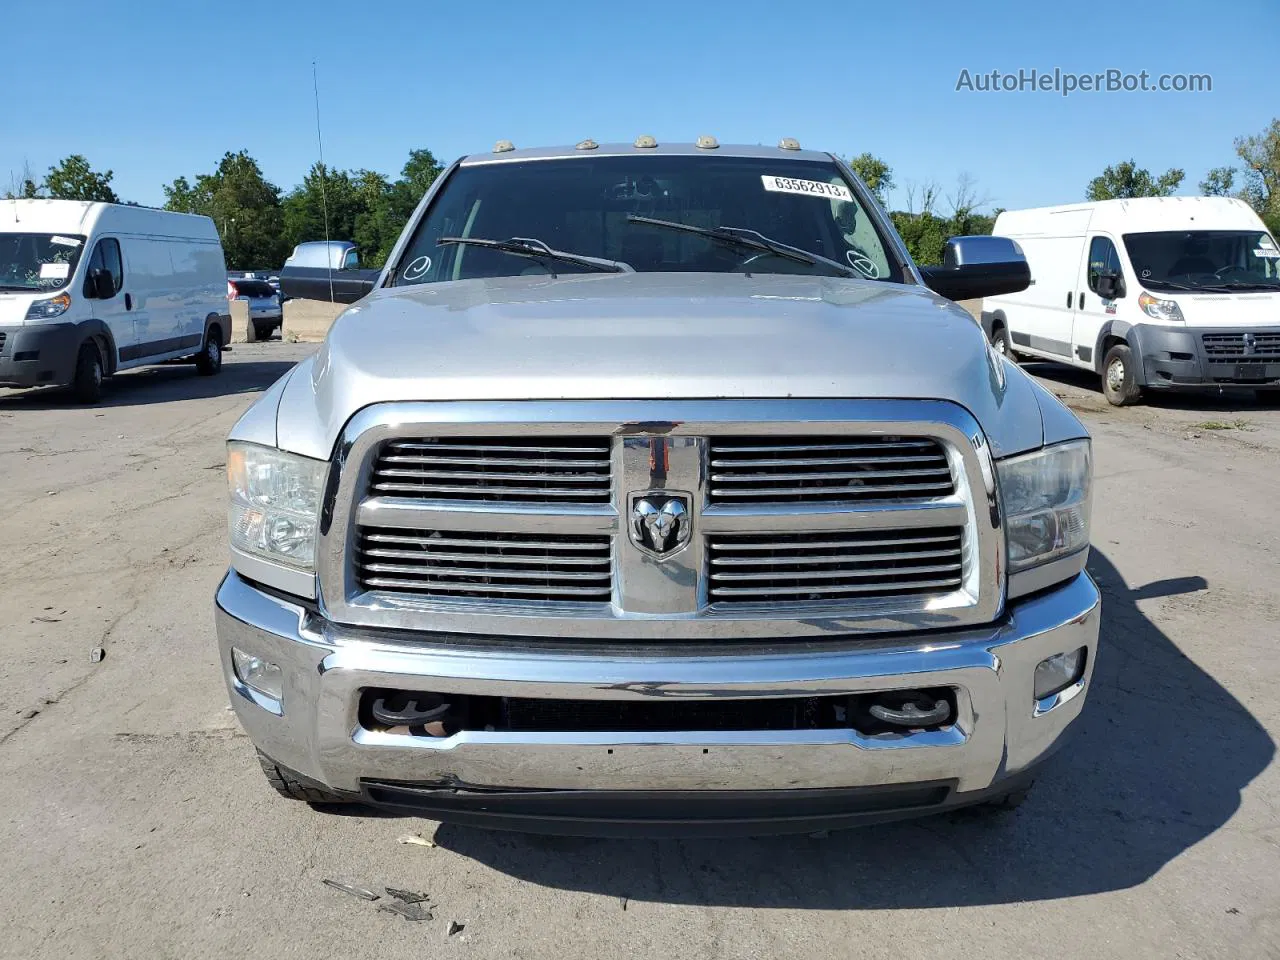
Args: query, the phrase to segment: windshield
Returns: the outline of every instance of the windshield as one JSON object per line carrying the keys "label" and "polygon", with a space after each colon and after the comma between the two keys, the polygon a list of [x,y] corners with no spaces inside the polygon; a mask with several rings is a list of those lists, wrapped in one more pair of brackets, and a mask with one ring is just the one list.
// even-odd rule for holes
{"label": "windshield", "polygon": [[[393,282],[401,285],[476,278],[599,271],[588,264],[512,255],[510,251],[453,241],[439,246],[441,238],[469,238],[502,241],[523,237],[562,253],[619,262],[639,272],[707,272],[796,273],[833,276],[847,271],[866,278],[902,282],[902,273],[865,210],[832,161],[700,156],[586,157],[462,166],[444,183],[400,261]],[[750,230],[774,243],[816,255],[802,258],[710,234],[709,227]],[[673,222],[701,229],[691,231],[633,218]]]}
{"label": "windshield", "polygon": [[1258,230],[1213,231],[1209,230],[1180,231],[1124,234],[1124,242],[1135,272],[1143,286],[1168,289],[1204,288],[1217,289],[1240,289],[1252,287],[1259,289],[1280,289],[1280,251],[1270,234]]}
{"label": "windshield", "polygon": [[84,236],[23,233],[7,233],[0,233],[0,291],[17,291],[46,292],[59,289],[67,284],[74,272],[84,244]]}

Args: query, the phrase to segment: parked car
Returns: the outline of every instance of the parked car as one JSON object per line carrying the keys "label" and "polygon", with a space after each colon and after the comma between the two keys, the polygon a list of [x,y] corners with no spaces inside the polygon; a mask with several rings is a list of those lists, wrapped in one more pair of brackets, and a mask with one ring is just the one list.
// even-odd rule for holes
{"label": "parked car", "polygon": [[1264,395],[1280,396],[1280,247],[1251,207],[1240,199],[1214,197],[1175,197],[1123,200],[1004,212],[996,219],[995,232],[1016,239],[1028,259],[1036,283],[1026,290],[985,300],[982,320],[998,350],[1070,365],[1100,374],[1104,395],[1115,406],[1136,402],[1144,390],[1161,391],[1240,385],[1255,387]]}
{"label": "parked car", "polygon": [[281,328],[283,320],[281,300],[278,293],[266,279],[242,278],[227,280],[227,299],[247,301],[249,311],[249,318],[255,329],[255,338],[260,340],[269,338],[276,330]]}
{"label": "parked car", "polygon": [[315,241],[298,244],[280,272],[280,288],[285,299],[298,298],[343,303],[351,303],[363,296],[370,290],[380,271],[376,269],[362,269],[356,244],[347,241]]}
{"label": "parked car", "polygon": [[272,786],[287,798],[360,802],[468,824],[576,834],[804,831],[980,804],[1013,806],[1080,716],[1095,664],[1101,597],[1084,568],[1089,546],[1091,447],[1085,428],[1054,396],[990,348],[979,325],[951,299],[1017,291],[1030,281],[1025,261],[1004,238],[953,238],[944,267],[921,271],[864,185],[840,158],[784,141],[779,148],[716,146],[705,138],[696,145],[602,145],[470,155],[441,175],[399,240],[374,290],[335,321],[322,348],[270,388],[232,429],[229,445],[231,568],[216,594],[217,633],[229,695]]}
{"label": "parked car", "polygon": [[231,330],[223,288],[227,269],[212,219],[126,205],[60,200],[5,200],[4,218],[0,218],[0,386],[68,385],[82,402],[97,402],[104,378],[131,367],[184,358],[193,360],[201,374],[217,374]]}

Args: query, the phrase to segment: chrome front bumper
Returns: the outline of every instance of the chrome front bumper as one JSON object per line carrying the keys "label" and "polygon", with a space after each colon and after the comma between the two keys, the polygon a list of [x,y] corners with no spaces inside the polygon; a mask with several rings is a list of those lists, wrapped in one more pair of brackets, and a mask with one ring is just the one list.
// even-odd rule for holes
{"label": "chrome front bumper", "polygon": [[[256,588],[232,571],[217,591],[216,622],[223,667],[236,713],[255,745],[280,764],[334,791],[369,797],[371,784],[390,782],[446,791],[561,791],[580,798],[582,793],[798,791],[946,784],[947,806],[980,798],[1025,773],[1054,749],[1081,711],[1094,665],[1100,618],[1100,595],[1087,573],[1029,599],[1011,603],[1003,620],[981,629],[901,635],[888,640],[794,641],[717,648],[712,644],[688,647],[594,644],[407,633],[344,627]],[[371,731],[361,725],[357,711],[362,690],[371,688],[579,700],[790,697],[922,688],[955,688],[958,722],[940,730],[871,737],[847,729],[749,732],[531,733],[472,731],[441,739]],[[1043,658],[1083,646],[1089,650],[1086,671],[1079,683],[1044,701],[1033,700],[1033,672]],[[283,667],[283,695],[277,701],[244,687],[232,669],[232,645]]]}

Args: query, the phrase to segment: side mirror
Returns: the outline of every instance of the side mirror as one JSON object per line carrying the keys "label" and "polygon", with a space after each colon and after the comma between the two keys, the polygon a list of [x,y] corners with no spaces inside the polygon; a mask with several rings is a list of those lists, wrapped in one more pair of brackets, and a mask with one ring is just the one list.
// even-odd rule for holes
{"label": "side mirror", "polygon": [[104,300],[111,299],[115,294],[114,279],[109,270],[98,268],[91,272],[89,278],[89,294],[91,298]]}
{"label": "side mirror", "polygon": [[927,287],[953,301],[986,297],[1020,292],[1032,284],[1029,266],[1019,246],[1010,238],[991,236],[962,236],[949,239],[944,248],[943,265],[920,268]]}
{"label": "side mirror", "polygon": [[1126,292],[1123,277],[1117,274],[1100,274],[1095,281],[1095,291],[1101,298],[1110,300],[1124,297]]}

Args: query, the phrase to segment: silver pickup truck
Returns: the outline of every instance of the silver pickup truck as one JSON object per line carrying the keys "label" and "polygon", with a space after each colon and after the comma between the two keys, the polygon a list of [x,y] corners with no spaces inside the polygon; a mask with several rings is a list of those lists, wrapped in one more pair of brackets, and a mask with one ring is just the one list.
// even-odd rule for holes
{"label": "silver pickup truck", "polygon": [[955,238],[941,267],[920,270],[865,187],[840,159],[784,141],[777,148],[658,143],[646,137],[629,144],[514,151],[508,143],[451,165],[421,202],[372,291],[339,317],[319,351],[272,386],[233,428],[229,444],[231,569],[216,592],[216,626],[230,698],[272,785],[286,796],[314,802],[355,801],[472,825],[582,834],[811,831],[977,804],[1013,806],[1081,713],[1095,660],[1101,599],[1087,572],[1092,451],[1086,430],[1053,396],[991,350],[978,324],[951,300],[1024,288],[1030,276],[1016,245],[994,237]]}

